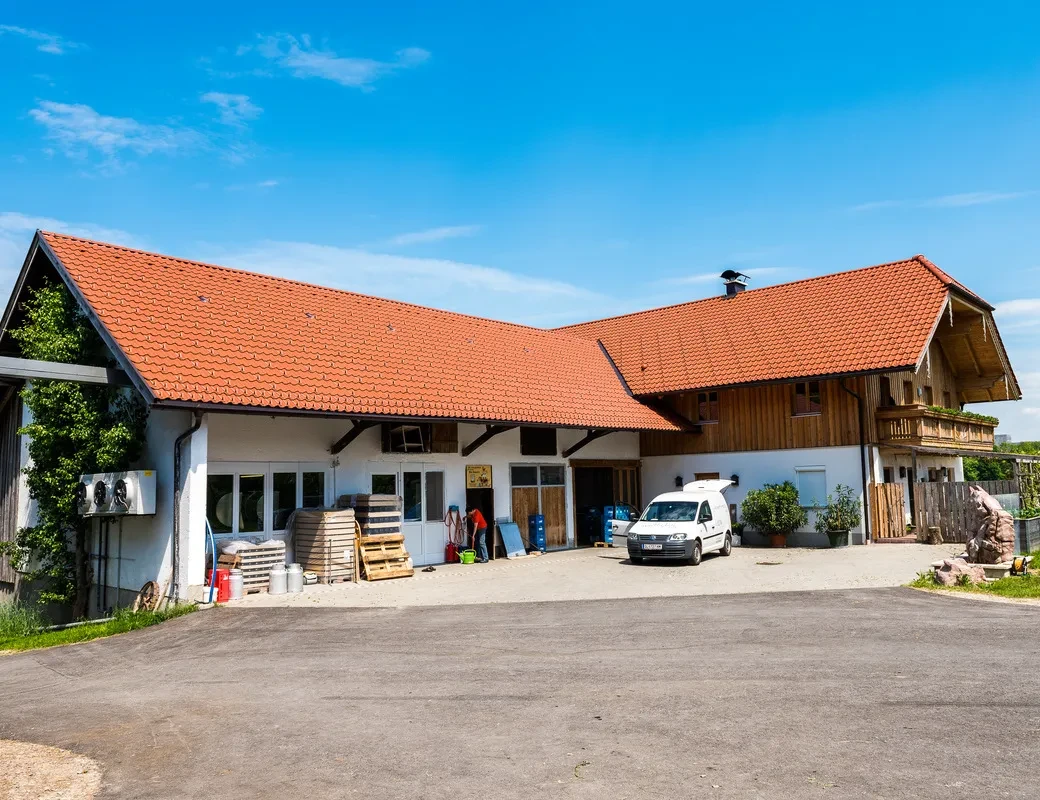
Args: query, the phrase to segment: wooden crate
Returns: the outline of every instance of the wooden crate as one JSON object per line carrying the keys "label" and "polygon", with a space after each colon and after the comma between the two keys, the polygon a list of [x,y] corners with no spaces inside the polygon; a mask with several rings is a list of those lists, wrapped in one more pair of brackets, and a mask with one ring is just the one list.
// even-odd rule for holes
{"label": "wooden crate", "polygon": [[373,536],[362,536],[359,545],[359,556],[364,577],[369,581],[412,576],[414,572],[412,561],[404,547],[404,536],[400,534],[382,534]]}
{"label": "wooden crate", "polygon": [[280,542],[274,545],[258,546],[240,551],[236,554],[230,555],[221,554],[218,558],[218,567],[230,569],[235,568],[241,570],[243,575],[243,590],[246,594],[269,590],[269,577],[271,568],[277,564],[285,565],[285,544]]}
{"label": "wooden crate", "polygon": [[293,517],[292,534],[295,558],[305,571],[315,572],[322,583],[332,583],[357,579],[355,548],[357,525],[352,509],[298,511]]}
{"label": "wooden crate", "polygon": [[395,495],[353,495],[347,497],[347,501],[354,510],[356,519],[364,536],[376,534],[401,534],[403,499]]}

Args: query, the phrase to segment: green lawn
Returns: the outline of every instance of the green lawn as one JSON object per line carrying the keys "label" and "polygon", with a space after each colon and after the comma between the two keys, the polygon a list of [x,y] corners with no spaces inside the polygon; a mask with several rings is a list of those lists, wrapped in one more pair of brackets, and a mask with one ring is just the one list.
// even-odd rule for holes
{"label": "green lawn", "polygon": [[31,609],[13,605],[0,605],[0,651],[21,651],[62,645],[92,640],[151,626],[196,611],[194,603],[172,607],[162,611],[141,611],[135,612],[125,609],[117,611],[113,619],[105,622],[91,623],[61,630],[45,631],[42,619]]}
{"label": "green lawn", "polygon": [[935,580],[933,571],[922,572],[909,585],[914,588],[919,588],[993,595],[1017,599],[1040,599],[1040,551],[1031,553],[1033,560],[1028,574],[1024,576],[1013,576],[982,584],[970,584],[947,587],[940,584]]}

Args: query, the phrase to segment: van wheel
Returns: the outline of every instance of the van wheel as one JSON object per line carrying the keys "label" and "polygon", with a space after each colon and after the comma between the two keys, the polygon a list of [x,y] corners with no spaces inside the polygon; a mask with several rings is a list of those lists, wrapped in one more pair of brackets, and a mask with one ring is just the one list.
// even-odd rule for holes
{"label": "van wheel", "polygon": [[690,565],[697,566],[701,563],[702,557],[702,545],[700,540],[695,540],[693,547],[691,556],[689,560]]}
{"label": "van wheel", "polygon": [[731,534],[727,531],[725,538],[723,547],[720,552],[722,556],[727,556],[731,555],[732,549],[732,538]]}

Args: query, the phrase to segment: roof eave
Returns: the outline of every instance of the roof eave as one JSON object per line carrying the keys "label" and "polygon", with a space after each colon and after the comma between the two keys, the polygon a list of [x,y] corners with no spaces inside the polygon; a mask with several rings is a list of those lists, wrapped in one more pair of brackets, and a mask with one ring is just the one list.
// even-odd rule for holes
{"label": "roof eave", "polygon": [[733,383],[710,385],[699,385],[676,389],[637,392],[635,396],[639,398],[676,395],[696,391],[711,391],[746,388],[761,386],[796,383],[804,381],[810,381],[837,380],[850,377],[862,377],[886,374],[892,372],[916,370],[916,365],[911,363],[867,370],[805,375],[767,380],[756,380]]}

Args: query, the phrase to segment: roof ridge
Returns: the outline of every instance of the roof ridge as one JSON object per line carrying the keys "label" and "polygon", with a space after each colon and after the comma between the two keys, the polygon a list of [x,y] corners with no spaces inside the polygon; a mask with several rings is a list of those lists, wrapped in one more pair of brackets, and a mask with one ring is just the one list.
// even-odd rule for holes
{"label": "roof ridge", "polygon": [[[924,266],[932,265],[928,268],[936,278],[945,283],[936,271],[943,272],[923,256],[915,255],[913,257],[804,278],[746,290],[740,293],[740,296],[771,291],[800,284],[809,283],[867,271],[917,262]],[[724,295],[714,295],[708,297],[685,301],[578,323],[557,327],[553,331],[563,331],[620,319],[629,318],[716,300],[727,300]]]}
{"label": "roof ridge", "polygon": [[[352,291],[270,274],[178,257],[155,252],[52,231],[39,230],[40,235],[86,243],[92,245],[184,264],[272,281],[306,287],[336,294],[347,295],[358,298],[464,318],[541,333],[558,333],[559,329],[541,327],[486,317],[389,298]],[[568,335],[568,338],[588,342],[586,338]]]}

